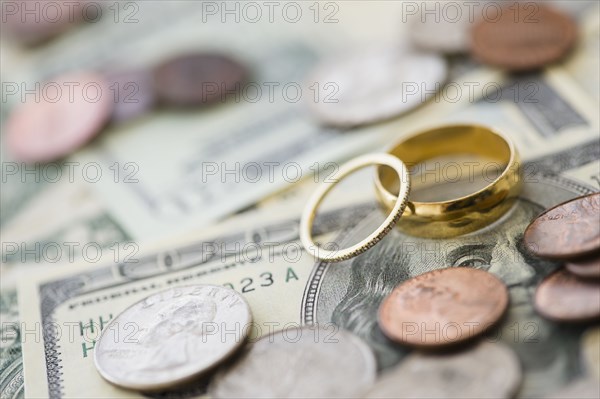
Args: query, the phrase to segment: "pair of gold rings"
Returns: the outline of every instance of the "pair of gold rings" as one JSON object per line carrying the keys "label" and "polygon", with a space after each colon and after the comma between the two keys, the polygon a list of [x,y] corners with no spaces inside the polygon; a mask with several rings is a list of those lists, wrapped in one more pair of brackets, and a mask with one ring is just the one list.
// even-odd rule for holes
{"label": "pair of gold rings", "polygon": [[[514,144],[502,134],[488,127],[477,125],[450,125],[427,130],[403,139],[390,148],[387,153],[368,154],[354,159],[340,167],[333,179],[335,183],[358,169],[371,165],[379,165],[375,177],[375,185],[378,201],[390,213],[382,224],[369,236],[352,247],[333,251],[320,247],[313,241],[312,228],[317,209],[327,193],[332,190],[335,184],[323,184],[308,201],[300,222],[300,238],[306,250],[317,258],[332,262],[349,259],[367,250],[376,244],[401,220],[398,227],[406,233],[420,237],[445,238],[466,234],[480,229],[495,221],[511,207],[522,186],[520,160]],[[445,201],[433,202],[411,201],[409,197],[410,189],[410,172],[426,161],[449,155],[475,155],[486,160],[486,165],[493,164],[501,168],[501,173],[484,187],[467,195]]]}

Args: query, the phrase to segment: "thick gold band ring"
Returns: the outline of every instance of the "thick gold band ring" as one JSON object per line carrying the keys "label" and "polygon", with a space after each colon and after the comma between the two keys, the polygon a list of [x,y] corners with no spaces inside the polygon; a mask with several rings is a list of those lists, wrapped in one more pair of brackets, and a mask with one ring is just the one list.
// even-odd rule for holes
{"label": "thick gold band ring", "polygon": [[[483,167],[493,163],[503,169],[501,174],[480,190],[459,198],[438,202],[423,202],[409,201],[398,227],[409,234],[422,237],[437,238],[453,237],[475,231],[484,227],[496,220],[511,207],[522,186],[520,159],[513,143],[499,132],[484,126],[467,124],[469,125],[450,125],[427,130],[402,139],[387,152],[403,160],[411,168],[433,158],[451,155],[475,155],[485,160]],[[394,191],[394,176],[389,169],[379,167],[375,177],[375,183],[378,199],[387,210],[392,209],[397,197]]]}
{"label": "thick gold band ring", "polygon": [[[303,212],[300,223],[300,238],[304,248],[316,258],[332,262],[342,261],[353,257],[369,249],[382,239],[394,226],[401,216],[406,206],[410,188],[408,168],[400,159],[388,154],[383,153],[379,154],[368,154],[355,158],[343,165],[332,177],[335,183],[331,184],[323,183],[310,198]],[[386,165],[396,172],[399,178],[399,195],[395,196],[390,208],[390,213],[381,225],[365,239],[349,248],[334,250],[330,250],[317,246],[312,237],[312,228],[317,209],[327,193],[343,178],[355,171],[369,165]]]}

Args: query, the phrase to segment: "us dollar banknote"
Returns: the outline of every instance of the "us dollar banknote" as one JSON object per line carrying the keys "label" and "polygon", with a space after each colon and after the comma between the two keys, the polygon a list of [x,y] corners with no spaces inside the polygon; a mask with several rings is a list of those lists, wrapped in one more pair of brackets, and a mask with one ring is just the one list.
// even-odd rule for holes
{"label": "us dollar banknote", "polygon": [[[381,371],[401,361],[408,351],[391,344],[380,334],[373,316],[380,300],[394,285],[424,271],[450,266],[483,268],[497,275],[509,285],[512,304],[506,320],[485,339],[505,341],[519,352],[526,377],[519,396],[538,397],[580,375],[578,352],[580,328],[564,328],[540,319],[531,309],[531,294],[537,282],[558,265],[529,258],[520,243],[520,235],[528,221],[545,207],[600,188],[598,103],[593,92],[599,83],[589,83],[590,62],[553,67],[546,72],[514,77],[471,64],[451,78],[462,94],[458,99],[448,90],[413,113],[380,125],[374,131],[344,132],[317,127],[286,105],[256,112],[253,106],[235,108],[224,124],[215,122],[222,114],[183,115],[171,111],[112,130],[85,153],[76,155],[75,162],[100,161],[104,169],[136,160],[136,166],[121,171],[140,182],[119,185],[100,183],[93,187],[107,205],[95,213],[82,212],[83,218],[49,226],[43,235],[30,236],[29,242],[43,242],[89,230],[79,237],[97,236],[93,229],[86,229],[97,220],[112,239],[139,239],[196,228],[253,203],[257,199],[284,186],[280,183],[266,186],[257,184],[242,197],[224,201],[222,193],[233,193],[231,184],[200,189],[195,185],[205,160],[253,162],[240,156],[260,148],[260,158],[286,163],[306,154],[305,161],[342,159],[357,151],[386,147],[399,137],[426,126],[448,122],[477,122],[497,127],[512,138],[527,162],[524,178],[528,181],[521,198],[510,213],[487,229],[459,239],[432,242],[415,239],[395,230],[383,243],[354,260],[335,265],[316,263],[301,249],[297,235],[297,213],[314,186],[310,184],[258,204],[256,217],[235,216],[219,228],[202,232],[203,239],[178,239],[151,249],[130,262],[99,265],[69,265],[33,275],[25,268],[19,290],[21,319],[7,318],[8,343],[16,330],[21,339],[10,344],[15,348],[22,342],[24,357],[21,362],[16,349],[10,352],[11,366],[0,369],[1,398],[23,393],[22,366],[25,362],[26,394],[33,397],[130,397],[138,394],[117,389],[100,378],[93,367],[92,352],[99,333],[110,319],[136,300],[162,289],[181,284],[206,283],[221,284],[242,292],[251,304],[261,334],[286,325],[332,322],[365,338],[377,355]],[[266,77],[281,81],[294,80],[328,50],[299,40],[252,54],[259,39],[249,34],[239,53]],[[46,76],[75,67],[98,66],[112,60],[98,59],[93,48],[119,42],[117,33],[103,34],[101,23],[86,33],[56,42],[33,56]],[[363,203],[364,185],[347,192],[344,207],[324,216],[315,226],[323,241],[345,245],[367,231],[380,217],[373,203]],[[149,16],[153,24],[142,24],[137,36],[141,64],[156,62],[154,48],[178,41],[183,31],[190,37],[203,37],[194,15],[182,16],[180,11]],[[24,187],[19,192],[3,189],[1,224],[10,223],[46,186]],[[136,145],[145,142],[156,143],[157,153],[148,157]],[[114,46],[115,54],[129,54],[132,48],[125,44]],[[311,151],[322,144],[337,150],[320,154]],[[161,28],[180,18],[187,19],[180,27]],[[183,395],[203,393],[202,386],[179,393]],[[31,214],[26,231],[42,219]],[[17,309],[14,292],[8,301],[8,309]],[[176,141],[164,131],[179,131]],[[199,127],[206,128],[200,140],[196,132]],[[479,87],[472,98],[468,93],[470,87]],[[369,26],[356,24],[357,29],[369,30]],[[202,48],[190,43],[185,50]],[[588,59],[578,51],[574,58]],[[241,126],[236,120],[253,121]],[[294,60],[282,65],[278,59]],[[304,168],[313,164],[301,161]]]}
{"label": "us dollar banknote", "polygon": [[[412,276],[440,267],[476,267],[488,270],[504,280],[510,289],[512,305],[506,319],[487,339],[505,341],[517,350],[523,364],[525,379],[519,395],[523,397],[540,397],[580,375],[578,348],[581,328],[563,328],[539,318],[532,310],[531,295],[537,283],[559,265],[530,258],[522,247],[520,236],[528,222],[543,209],[575,196],[598,190],[598,160],[600,156],[597,122],[582,104],[586,97],[576,100],[563,81],[564,73],[557,69],[556,80],[543,74],[529,78],[542,80],[540,102],[529,107],[547,107],[565,116],[562,120],[554,120],[551,114],[520,111],[525,106],[506,99],[503,116],[493,118],[514,135],[527,162],[524,166],[525,190],[514,209],[487,229],[458,239],[432,242],[412,238],[395,231],[378,246],[353,260],[334,265],[315,263],[302,249],[298,241],[298,221],[281,216],[302,206],[303,190],[297,196],[291,195],[279,204],[273,199],[258,207],[259,216],[242,223],[243,215],[234,217],[223,229],[201,241],[195,240],[167,245],[142,257],[135,263],[118,263],[95,268],[73,267],[61,268],[25,281],[19,287],[21,302],[21,326],[29,332],[23,339],[26,391],[28,395],[44,397],[130,397],[138,394],[120,390],[102,380],[94,369],[91,357],[97,336],[109,320],[133,302],[159,290],[180,284],[207,283],[226,285],[243,293],[251,305],[260,334],[289,325],[332,322],[365,338],[377,355],[381,371],[401,361],[409,351],[389,343],[378,329],[374,315],[381,298],[398,283]],[[355,240],[373,226],[378,216],[374,203],[349,205],[328,215],[315,227],[324,240],[344,245]],[[486,99],[462,106],[460,121],[473,120],[493,111]],[[348,199],[361,198],[366,190],[359,186],[345,195]],[[180,394],[203,392],[191,389]],[[280,219],[269,224],[268,218]],[[451,120],[453,115],[439,118]]]}
{"label": "us dollar banknote", "polygon": [[0,296],[0,318],[1,322],[0,329],[0,397],[13,399],[24,398],[23,358],[22,354],[20,328],[18,313],[18,309],[17,294],[16,290],[3,290]]}
{"label": "us dollar banknote", "polygon": [[[19,287],[20,297],[39,306],[21,306],[23,326],[39,326],[39,339],[25,339],[23,343],[28,395],[57,397],[129,397],[137,394],[120,390],[102,380],[94,368],[91,356],[98,334],[110,319],[133,302],[157,291],[180,284],[209,283],[232,287],[245,295],[254,313],[254,319],[264,335],[271,328],[293,325],[332,322],[365,338],[377,354],[380,370],[398,363],[408,351],[390,344],[378,330],[375,315],[379,300],[397,284],[412,276],[440,267],[475,267],[488,270],[504,280],[510,289],[512,306],[505,321],[488,339],[504,340],[519,350],[525,373],[525,381],[521,393],[522,397],[538,396],[575,378],[579,372],[578,351],[580,328],[563,328],[540,318],[533,312],[531,296],[536,284],[559,265],[531,258],[523,248],[520,239],[526,224],[543,209],[575,196],[592,192],[595,188],[559,175],[537,174],[527,181],[522,196],[512,211],[483,231],[453,240],[428,241],[412,238],[395,231],[378,246],[353,260],[337,264],[317,263],[303,251],[298,241],[298,219],[261,225],[250,221],[251,228],[149,253],[134,264],[114,264],[92,269],[57,273],[25,282]],[[347,207],[324,216],[315,228],[324,241],[344,244],[355,239],[371,227],[379,211],[371,203]],[[600,153],[600,145],[595,145],[595,157]],[[341,231],[342,236],[334,240],[332,236]]]}
{"label": "us dollar banknote", "polygon": [[[291,324],[299,325],[300,306],[305,285],[313,265],[313,258],[303,251],[298,238],[298,219],[285,219],[275,223],[260,224],[255,220],[249,220],[246,229],[237,220],[238,230],[232,230],[230,225],[227,233],[149,253],[132,263],[111,264],[95,268],[69,267],[70,273],[58,270],[34,283],[21,286],[19,292],[21,303],[40,303],[40,309],[23,305],[21,323],[23,329],[38,329],[23,340],[25,362],[32,365],[26,367],[26,381],[33,381],[26,389],[27,395],[46,397],[129,397],[137,394],[121,390],[105,382],[97,373],[93,365],[92,356],[94,346],[99,333],[110,320],[134,301],[161,290],[183,284],[209,283],[227,286],[244,294],[252,309],[257,335]],[[324,215],[316,226],[316,235],[327,237],[344,228],[374,209],[371,203],[331,212]]]}
{"label": "us dollar banknote", "polygon": [[[333,322],[366,338],[378,355],[379,366],[382,370],[401,361],[407,350],[390,345],[378,331],[373,315],[381,297],[396,284],[413,275],[444,266],[482,267],[494,272],[510,286],[513,306],[494,339],[506,340],[520,351],[526,378],[520,395],[524,397],[541,395],[573,378],[579,373],[577,352],[580,330],[560,328],[537,317],[531,307],[531,294],[537,282],[557,266],[529,258],[520,246],[519,236],[529,220],[543,209],[572,197],[598,190],[598,120],[587,104],[587,97],[567,82],[572,81],[564,71],[557,69],[549,73],[527,76],[528,82],[539,82],[534,103],[526,103],[526,95],[517,101],[505,98],[493,104],[486,98],[446,108],[444,104],[430,106],[453,111],[440,114],[440,121],[480,121],[487,116],[515,139],[522,154],[528,161],[524,168],[526,187],[522,197],[511,213],[484,231],[453,241],[422,242],[395,232],[381,245],[350,262],[334,265],[316,264],[300,247],[297,237],[297,220],[280,216],[301,208],[306,191],[302,189],[282,200],[272,199],[258,206],[260,217],[247,220],[249,228],[242,228],[241,216],[234,217],[224,233],[183,244],[171,244],[140,259],[138,263],[123,263],[88,269],[55,270],[48,275],[26,281],[19,288],[20,297],[26,299],[22,308],[22,326],[39,326],[38,338],[23,339],[26,391],[33,396],[68,397],[126,397],[137,394],[120,390],[104,382],[97,374],[90,359],[96,338],[104,325],[121,310],[137,299],[173,285],[200,282],[226,285],[246,294],[262,332],[291,323],[303,324]],[[374,223],[373,204],[354,206],[350,205],[328,216],[316,228],[338,244],[354,240]],[[360,186],[345,194],[347,199],[362,198],[365,191]],[[407,126],[414,127],[427,123],[406,117]],[[492,78],[489,72],[478,70],[471,75]],[[501,76],[498,80],[509,85],[516,84]],[[370,266],[375,274],[361,276]],[[340,229],[345,231],[337,240],[333,237]],[[267,223],[269,217],[286,221]],[[378,286],[377,292],[368,292],[371,286]],[[541,383],[551,376],[552,384]],[[255,251],[264,254],[257,261]],[[548,350],[548,346],[556,346],[555,353]],[[555,363],[544,360],[550,354]]]}
{"label": "us dollar banknote", "polygon": [[[40,81],[59,72],[81,68],[103,70],[114,64],[116,58],[127,61],[121,68],[148,68],[174,56],[187,53],[219,51],[233,55],[251,71],[247,88],[261,91],[249,100],[244,89],[227,95],[220,106],[197,112],[164,109],[125,125],[112,126],[87,150],[74,155],[69,161],[81,164],[96,163],[105,172],[117,165],[121,178],[118,185],[105,177],[91,187],[105,203],[108,210],[135,239],[165,238],[199,226],[207,226],[253,204],[265,196],[282,190],[324,164],[347,158],[370,146],[380,134],[378,126],[366,128],[359,134],[347,134],[343,131],[324,127],[308,116],[306,103],[314,100],[316,86],[304,79],[318,60],[329,54],[335,41],[348,37],[347,33],[369,11],[364,5],[349,3],[342,5],[345,24],[315,24],[311,18],[298,24],[290,32],[289,23],[262,18],[258,23],[238,23],[232,18],[225,23],[219,18],[205,18],[205,8],[186,1],[172,1],[169,5],[149,2],[136,2],[136,24],[114,24],[108,17],[74,36],[57,41],[32,56],[22,75],[25,81]],[[331,32],[335,40],[309,39],[320,27]],[[137,55],[133,61],[129,55],[134,47]],[[248,179],[234,177],[248,172]],[[295,89],[300,97],[289,97]],[[98,48],[111,48],[108,52],[97,51]],[[176,141],[169,132],[178,132]],[[400,10],[399,5],[389,5],[394,9]],[[139,143],[153,143],[142,147]],[[174,49],[171,43],[180,43]]]}

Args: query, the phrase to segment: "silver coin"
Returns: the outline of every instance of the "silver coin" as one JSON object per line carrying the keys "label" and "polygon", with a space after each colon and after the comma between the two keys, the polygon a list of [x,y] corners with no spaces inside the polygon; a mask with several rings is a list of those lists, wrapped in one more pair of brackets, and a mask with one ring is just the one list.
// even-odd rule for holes
{"label": "silver coin", "polygon": [[197,285],[173,288],[150,296],[126,309],[106,326],[95,348],[94,364],[103,378],[114,384],[125,388],[146,391],[168,388],[191,379],[212,368],[235,352],[244,342],[250,328],[252,318],[248,304],[242,296],[234,291],[220,286],[206,285]]}
{"label": "silver coin", "polygon": [[[424,2],[421,8],[421,13],[413,16],[409,22],[410,29],[408,30],[411,41],[419,48],[426,50],[445,53],[464,53],[468,52],[470,43],[470,29],[474,22],[474,13],[465,3],[454,1],[443,1],[436,3],[438,8],[442,12],[427,12],[433,7],[433,2],[428,3],[427,7]],[[470,7],[474,6],[471,2]]]}
{"label": "silver coin", "polygon": [[242,358],[229,369],[216,376],[209,388],[209,396],[216,398],[266,398],[361,397],[375,380],[376,372],[375,358],[367,345],[354,335],[332,327],[326,329],[308,328],[289,328],[265,336],[252,345]]}
{"label": "silver coin", "polygon": [[582,337],[581,346],[582,357],[584,362],[584,368],[588,376],[600,381],[600,327],[593,327],[587,330],[586,330]]}
{"label": "silver coin", "polygon": [[515,353],[503,344],[482,342],[476,346],[466,351],[450,354],[439,355],[411,354],[398,366],[382,376],[368,394],[366,398],[512,398],[520,384],[522,378],[520,363]]}
{"label": "silver coin", "polygon": [[373,50],[345,59],[323,64],[314,71],[308,82],[313,88],[318,84],[320,96],[311,96],[309,103],[316,116],[325,124],[343,127],[350,127],[385,120],[402,114],[420,105],[440,90],[448,72],[446,62],[440,55],[405,51],[398,48],[382,48]]}

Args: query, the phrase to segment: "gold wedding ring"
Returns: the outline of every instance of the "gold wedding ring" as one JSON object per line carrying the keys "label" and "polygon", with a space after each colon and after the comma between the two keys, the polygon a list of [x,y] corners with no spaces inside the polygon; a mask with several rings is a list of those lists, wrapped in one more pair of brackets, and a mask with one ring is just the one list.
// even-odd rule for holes
{"label": "gold wedding ring", "polygon": [[[382,239],[394,226],[400,218],[406,206],[410,187],[408,168],[400,159],[388,154],[383,153],[379,154],[368,154],[355,158],[343,165],[332,177],[335,183],[331,184],[323,183],[310,198],[303,212],[300,223],[300,238],[304,248],[316,258],[331,262],[335,262],[349,259],[369,249]],[[312,228],[317,209],[329,191],[343,178],[355,171],[370,165],[384,165],[389,167],[397,173],[399,180],[399,193],[390,203],[390,213],[382,224],[364,240],[348,248],[336,250],[330,250],[317,246],[312,237]]]}
{"label": "gold wedding ring", "polygon": [[[450,125],[427,130],[403,139],[392,147],[388,153],[404,161],[411,169],[427,160],[449,155],[475,155],[487,160],[479,166],[487,167],[494,164],[503,169],[501,174],[482,189],[462,197],[440,202],[425,202],[409,201],[398,227],[407,233],[416,236],[434,238],[454,237],[481,229],[496,220],[511,207],[522,186],[519,156],[512,142],[497,131],[484,126],[467,124],[469,125]],[[394,174],[388,169],[379,167],[376,174],[375,184],[379,201],[388,210],[393,209],[397,201],[397,196],[394,192]]]}

